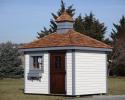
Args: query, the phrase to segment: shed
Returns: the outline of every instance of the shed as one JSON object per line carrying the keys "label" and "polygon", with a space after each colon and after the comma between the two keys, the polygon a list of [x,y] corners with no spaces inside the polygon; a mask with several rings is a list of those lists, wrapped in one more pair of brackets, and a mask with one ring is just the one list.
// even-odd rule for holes
{"label": "shed", "polygon": [[57,26],[57,30],[56,32],[43,37],[30,43],[23,45],[21,48],[24,53],[25,57],[25,72],[24,79],[25,77],[24,88],[24,92],[26,93],[39,94],[61,94],[70,95],[72,96],[79,95],[98,94],[107,93],[107,52],[111,52],[111,47],[108,45],[102,42],[85,35],[84,35],[73,30],[73,19],[65,10],[56,20]]}

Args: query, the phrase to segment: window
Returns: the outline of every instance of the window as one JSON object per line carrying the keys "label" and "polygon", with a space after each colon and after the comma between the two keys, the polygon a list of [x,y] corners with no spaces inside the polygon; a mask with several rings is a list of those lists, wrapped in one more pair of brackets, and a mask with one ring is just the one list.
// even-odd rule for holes
{"label": "window", "polygon": [[33,68],[36,69],[42,69],[43,67],[43,56],[32,56],[33,60]]}
{"label": "window", "polygon": [[61,56],[55,56],[55,67],[58,69],[62,68],[61,67]]}

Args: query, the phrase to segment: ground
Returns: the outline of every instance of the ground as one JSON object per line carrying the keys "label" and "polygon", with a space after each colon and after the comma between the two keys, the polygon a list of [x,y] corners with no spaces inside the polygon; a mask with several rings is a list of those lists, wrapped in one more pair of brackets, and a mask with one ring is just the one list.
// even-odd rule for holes
{"label": "ground", "polygon": [[108,93],[109,91],[109,95],[125,95],[125,77],[119,77],[115,78],[109,78],[108,82],[109,81],[108,83],[109,87],[108,85],[109,88]]}
{"label": "ground", "polygon": [[24,89],[23,84],[23,80],[21,79],[2,79],[4,80],[0,80],[0,100],[63,100],[64,97],[52,96],[38,95],[28,95],[23,93],[23,87]]}
{"label": "ground", "polygon": [[[40,95],[28,95],[23,93],[23,79],[2,79],[4,80],[0,80],[0,100],[60,100],[69,99],[69,97],[57,96]],[[108,95],[119,95],[124,94],[125,96],[125,77],[119,77],[115,78],[109,78],[109,91]],[[71,100],[71,97],[70,98]]]}

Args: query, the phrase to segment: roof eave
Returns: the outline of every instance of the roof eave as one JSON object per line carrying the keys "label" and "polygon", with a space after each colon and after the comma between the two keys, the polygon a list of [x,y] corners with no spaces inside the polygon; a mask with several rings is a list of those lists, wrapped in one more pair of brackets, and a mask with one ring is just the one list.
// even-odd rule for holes
{"label": "roof eave", "polygon": [[58,23],[63,22],[75,22],[72,20],[63,20],[57,21],[59,20],[55,21]]}
{"label": "roof eave", "polygon": [[69,46],[65,47],[52,47],[38,48],[25,48],[19,49],[24,52],[31,51],[42,51],[55,50],[73,50],[71,49],[79,50],[83,50],[96,51],[109,52],[113,51],[112,50],[111,48],[100,48],[88,47],[84,47],[72,46]]}

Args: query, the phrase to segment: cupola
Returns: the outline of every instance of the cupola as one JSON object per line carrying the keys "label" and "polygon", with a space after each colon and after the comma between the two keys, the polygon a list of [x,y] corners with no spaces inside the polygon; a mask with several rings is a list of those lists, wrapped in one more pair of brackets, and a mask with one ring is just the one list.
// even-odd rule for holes
{"label": "cupola", "polygon": [[62,34],[67,32],[72,29],[73,29],[73,25],[74,21],[72,17],[65,11],[56,19],[57,29],[57,33],[58,33]]}

